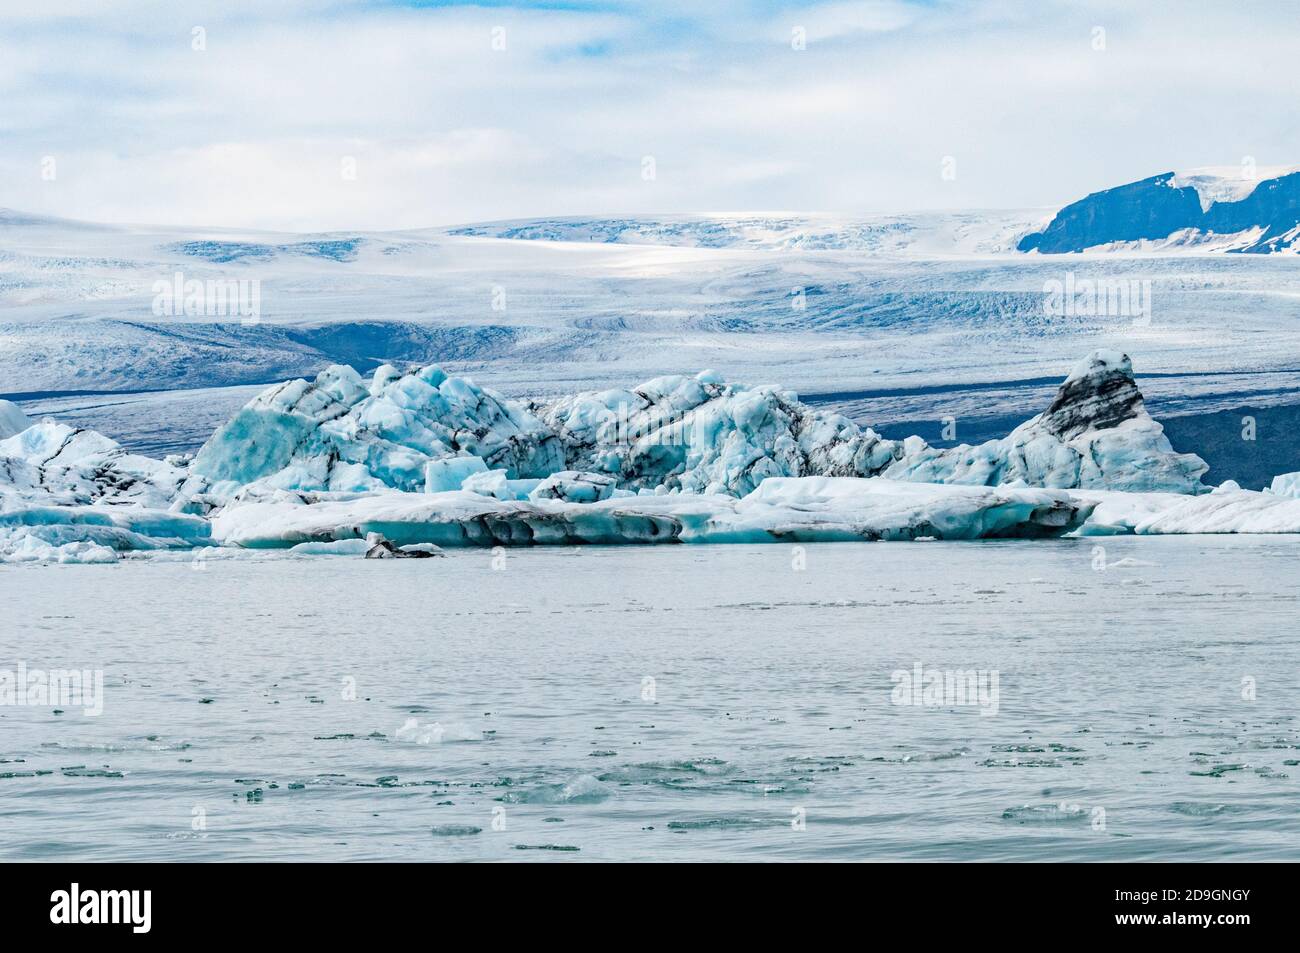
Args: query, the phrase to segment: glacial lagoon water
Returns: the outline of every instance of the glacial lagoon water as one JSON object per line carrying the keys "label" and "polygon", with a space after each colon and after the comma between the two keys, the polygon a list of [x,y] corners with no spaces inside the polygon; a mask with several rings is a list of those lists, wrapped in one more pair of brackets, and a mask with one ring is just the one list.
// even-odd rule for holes
{"label": "glacial lagoon water", "polygon": [[[0,568],[0,668],[102,670],[103,714],[30,705],[0,705],[0,860],[651,860],[1300,860],[1300,640],[1297,636],[1300,540],[1294,537],[1180,537],[1072,541],[546,549],[453,552],[443,559],[388,561],[275,554],[133,559],[113,565]],[[894,674],[973,671],[996,681],[996,700],[902,693]]]}

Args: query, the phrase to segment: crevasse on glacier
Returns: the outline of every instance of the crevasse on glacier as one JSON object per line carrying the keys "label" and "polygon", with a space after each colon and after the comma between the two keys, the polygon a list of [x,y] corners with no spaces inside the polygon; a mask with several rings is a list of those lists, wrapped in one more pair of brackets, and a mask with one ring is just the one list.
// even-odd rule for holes
{"label": "crevasse on glacier", "polygon": [[1176,453],[1144,407],[1127,355],[1100,351],[1076,364],[1048,409],[1000,440],[948,449],[933,448],[918,438],[890,441],[840,415],[814,410],[780,387],[731,385],[712,373],[657,378],[634,389],[585,393],[547,403],[520,404],[431,366],[403,372],[385,364],[367,381],[349,367],[331,366],[312,381],[296,380],[268,388],[217,430],[193,458],[159,461],[132,454],[102,435],[46,421],[0,441],[0,553],[11,559],[101,559],[117,550],[193,546],[213,540],[243,546],[321,545],[377,533],[400,543],[455,544],[945,538],[1135,532],[1189,532],[1209,513],[1216,531],[1300,529],[1300,505],[1279,485],[1273,493],[1216,492],[1212,501],[1199,481],[1207,466],[1195,455]]}

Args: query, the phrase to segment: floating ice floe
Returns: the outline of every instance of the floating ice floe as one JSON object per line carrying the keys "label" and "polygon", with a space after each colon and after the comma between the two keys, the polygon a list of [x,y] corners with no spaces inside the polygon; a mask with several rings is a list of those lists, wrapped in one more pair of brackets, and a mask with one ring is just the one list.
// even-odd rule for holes
{"label": "floating ice floe", "polygon": [[34,424],[0,442],[0,559],[8,561],[100,560],[122,551],[207,546],[292,549],[295,554],[426,556],[439,547],[537,544],[959,539],[1213,532],[1300,532],[1300,476],[1282,474],[1267,493],[1243,491],[1230,481],[1212,491],[1199,481],[1207,466],[1197,456],[1173,451],[1159,424],[1146,413],[1126,355],[1101,350],[1075,366],[1047,410],[1000,439],[978,445],[935,449],[916,437],[890,441],[838,414],[814,410],[780,387],[731,385],[712,373],[659,378],[634,389],[582,394],[544,404],[519,404],[430,367],[404,373],[383,365],[368,381],[346,366],[269,388],[218,430],[193,459],[157,460],[129,453],[106,436],[50,422]]}
{"label": "floating ice floe", "polygon": [[209,522],[201,517],[132,505],[29,505],[0,494],[0,561],[89,561],[109,561],[100,550],[110,553],[191,548],[211,543]]}
{"label": "floating ice floe", "polygon": [[17,563],[30,562],[73,563],[115,563],[119,557],[114,549],[87,541],[80,541],[57,544],[49,542],[32,532],[18,531],[0,528],[0,561]]}
{"label": "floating ice floe", "polygon": [[395,732],[394,737],[396,741],[422,745],[439,744],[445,742],[465,742],[482,740],[482,734],[462,723],[450,723],[445,725],[438,722],[422,723],[413,717],[407,719]]}
{"label": "floating ice floe", "polygon": [[948,540],[1209,532],[1300,533],[1300,501],[1242,490],[1204,495],[925,484],[878,478],[771,478],[743,499],[717,494],[647,495],[577,504],[558,500],[505,501],[465,491],[429,495],[392,492],[340,499],[266,501],[229,507],[212,517],[214,539],[244,547],[282,547],[379,533],[397,545],[432,543],[446,547],[545,544],[807,542],[935,539]]}
{"label": "floating ice floe", "polygon": [[34,424],[0,442],[0,562],[109,562],[121,551],[193,547],[208,542],[210,528],[205,519],[168,511],[186,474],[172,463],[130,453],[109,438],[95,432],[48,421]]}

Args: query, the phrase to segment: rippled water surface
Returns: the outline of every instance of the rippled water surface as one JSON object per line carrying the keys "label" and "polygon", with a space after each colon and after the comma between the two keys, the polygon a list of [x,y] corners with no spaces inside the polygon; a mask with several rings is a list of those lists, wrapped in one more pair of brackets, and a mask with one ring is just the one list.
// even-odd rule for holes
{"label": "rippled water surface", "polygon": [[[1090,541],[807,545],[510,550],[496,568],[486,550],[408,562],[274,556],[126,561],[118,565],[0,568],[0,669],[102,668],[104,713],[0,705],[0,859],[175,860],[959,860],[1300,859],[1300,751],[1299,539],[1187,537]],[[930,669],[997,672],[997,707],[894,704],[892,672]]]}

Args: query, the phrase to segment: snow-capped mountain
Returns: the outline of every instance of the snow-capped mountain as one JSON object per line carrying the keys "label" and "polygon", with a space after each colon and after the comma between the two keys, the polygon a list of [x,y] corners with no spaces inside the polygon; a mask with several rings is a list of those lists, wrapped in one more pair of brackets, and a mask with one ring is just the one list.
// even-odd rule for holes
{"label": "snow-capped mountain", "polygon": [[1023,236],[1017,249],[1052,254],[1089,250],[1112,251],[1186,249],[1261,254],[1300,251],[1300,172],[1293,169],[1268,170],[1262,177],[1249,170],[1200,169],[1184,173],[1168,172],[1090,195],[1063,208],[1043,231]]}

